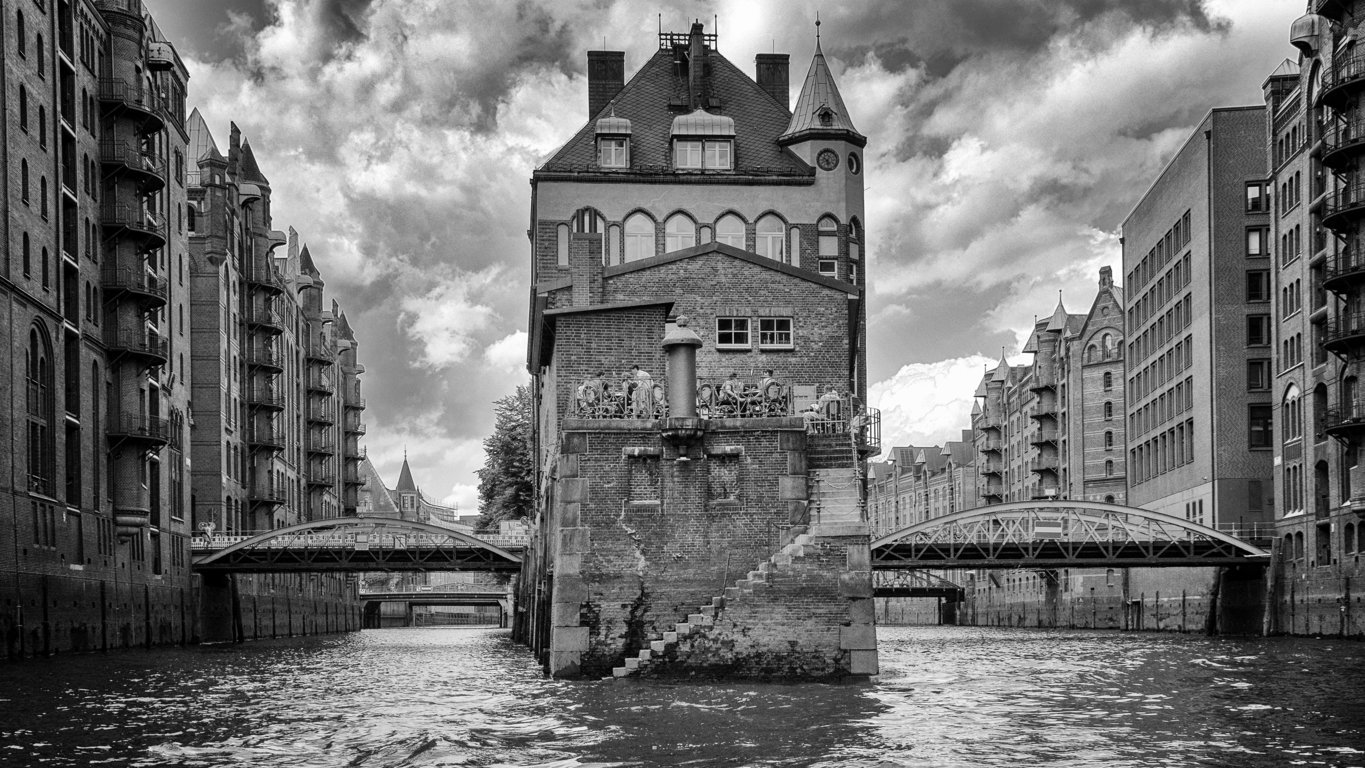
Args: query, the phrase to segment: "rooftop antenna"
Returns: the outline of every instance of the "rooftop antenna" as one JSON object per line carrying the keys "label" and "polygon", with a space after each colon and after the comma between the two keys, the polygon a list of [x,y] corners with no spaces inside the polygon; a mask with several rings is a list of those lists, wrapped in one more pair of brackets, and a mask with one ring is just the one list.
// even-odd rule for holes
{"label": "rooftop antenna", "polygon": [[816,19],[815,23],[817,40],[817,47],[819,46],[820,38],[820,30],[821,22],[819,18],[819,12],[817,9],[816,14]]}
{"label": "rooftop antenna", "polygon": [[718,24],[718,14],[713,14],[713,33],[716,42],[715,45],[716,50],[718,50],[719,35]]}

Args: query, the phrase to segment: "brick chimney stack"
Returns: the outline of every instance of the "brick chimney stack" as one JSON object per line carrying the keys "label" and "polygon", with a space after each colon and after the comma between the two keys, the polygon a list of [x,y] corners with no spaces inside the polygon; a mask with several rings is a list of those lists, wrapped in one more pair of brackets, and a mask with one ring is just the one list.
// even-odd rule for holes
{"label": "brick chimney stack", "polygon": [[624,51],[589,51],[587,64],[588,78],[588,118],[593,119],[614,99],[624,86]]}
{"label": "brick chimney stack", "polygon": [[694,22],[690,30],[688,64],[690,109],[698,109],[704,105],[703,82],[705,55],[705,47],[703,34],[704,26],[699,22]]}
{"label": "brick chimney stack", "polygon": [[1112,270],[1109,266],[1100,267],[1099,276],[1099,286],[1102,291],[1113,287]]}
{"label": "brick chimney stack", "polygon": [[756,55],[756,83],[786,109],[790,110],[789,81],[789,54],[761,53]]}

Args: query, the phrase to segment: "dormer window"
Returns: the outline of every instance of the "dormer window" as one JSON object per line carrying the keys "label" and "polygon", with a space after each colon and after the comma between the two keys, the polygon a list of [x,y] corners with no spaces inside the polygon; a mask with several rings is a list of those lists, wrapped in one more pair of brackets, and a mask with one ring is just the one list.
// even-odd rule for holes
{"label": "dormer window", "polygon": [[626,169],[630,167],[629,146],[632,129],[630,120],[614,116],[614,112],[610,115],[597,120],[596,130],[598,149],[598,165],[602,168]]}
{"label": "dormer window", "polygon": [[674,119],[672,130],[674,168],[680,170],[733,170],[734,120],[723,115],[714,115],[700,109],[686,115],[681,115]]}

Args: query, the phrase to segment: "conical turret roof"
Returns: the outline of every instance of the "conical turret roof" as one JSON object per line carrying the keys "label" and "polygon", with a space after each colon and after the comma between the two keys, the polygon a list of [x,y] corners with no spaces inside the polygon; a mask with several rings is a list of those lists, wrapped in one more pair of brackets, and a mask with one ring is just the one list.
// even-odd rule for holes
{"label": "conical turret roof", "polygon": [[395,491],[401,493],[417,493],[418,490],[413,479],[407,458],[405,454],[398,482]]}
{"label": "conical turret roof", "polygon": [[304,244],[299,255],[300,267],[301,272],[310,276],[316,277],[320,275],[312,260],[308,246]]}
{"label": "conical turret roof", "polygon": [[865,145],[866,139],[854,126],[831,73],[817,37],[816,49],[787,129],[779,139],[781,143],[786,144],[809,138],[824,137],[834,135],[852,141],[860,146]]}
{"label": "conical turret roof", "polygon": [[1046,330],[1050,332],[1064,331],[1067,327],[1068,315],[1064,307],[1060,293],[1057,306],[1051,318],[1048,323]]}
{"label": "conical turret roof", "polygon": [[241,158],[241,177],[243,180],[260,183],[268,185],[269,182],[260,169],[248,139],[243,144]]}
{"label": "conical turret roof", "polygon": [[220,160],[224,159],[214,140],[211,131],[199,110],[196,106],[192,111],[186,122],[186,126],[189,137],[187,150],[190,158],[196,163],[206,157]]}

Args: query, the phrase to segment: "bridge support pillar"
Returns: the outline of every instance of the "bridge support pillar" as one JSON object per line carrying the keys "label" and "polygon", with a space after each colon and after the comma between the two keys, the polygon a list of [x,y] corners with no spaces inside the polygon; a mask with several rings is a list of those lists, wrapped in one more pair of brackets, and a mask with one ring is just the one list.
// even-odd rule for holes
{"label": "bridge support pillar", "polygon": [[956,598],[938,598],[939,604],[939,625],[958,625],[958,613],[961,602]]}
{"label": "bridge support pillar", "polygon": [[1218,577],[1215,582],[1214,605],[1210,607],[1214,618],[1214,629],[1217,634],[1228,635],[1260,635],[1264,626],[1266,568],[1257,566],[1232,566],[1220,568]]}
{"label": "bridge support pillar", "polygon": [[200,622],[203,642],[211,643],[240,642],[240,608],[234,576],[228,574],[216,573],[208,573],[201,576],[200,601]]}

